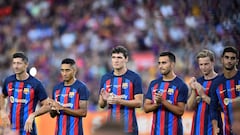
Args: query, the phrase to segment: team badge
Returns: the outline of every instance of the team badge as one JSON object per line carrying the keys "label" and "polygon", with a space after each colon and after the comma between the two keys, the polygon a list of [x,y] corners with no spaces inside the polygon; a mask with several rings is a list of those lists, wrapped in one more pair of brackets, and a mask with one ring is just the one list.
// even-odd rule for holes
{"label": "team badge", "polygon": [[29,93],[29,88],[24,88],[23,93],[25,94]]}
{"label": "team badge", "polygon": [[122,88],[124,89],[128,88],[128,83],[122,83]]}
{"label": "team badge", "polygon": [[173,95],[174,91],[174,89],[170,88],[169,88],[167,92],[168,92],[168,95]]}
{"label": "team badge", "polygon": [[240,85],[236,85],[236,91],[240,91]]}
{"label": "team badge", "polygon": [[74,95],[74,92],[69,92],[69,96],[71,99]]}
{"label": "team badge", "polygon": [[14,97],[12,96],[11,95],[9,99],[11,103],[14,103]]}
{"label": "team badge", "polygon": [[233,102],[232,101],[230,98],[224,98],[224,103],[226,106],[230,104],[229,103]]}

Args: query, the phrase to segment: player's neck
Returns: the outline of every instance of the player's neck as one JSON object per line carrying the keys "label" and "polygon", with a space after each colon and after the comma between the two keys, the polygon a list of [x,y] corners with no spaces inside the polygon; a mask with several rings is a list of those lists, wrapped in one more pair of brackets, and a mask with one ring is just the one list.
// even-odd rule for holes
{"label": "player's neck", "polygon": [[114,69],[113,75],[114,74],[116,76],[120,76],[126,73],[127,72],[127,68],[125,67],[124,67],[120,69]]}
{"label": "player's neck", "polygon": [[210,80],[216,77],[217,75],[218,74],[214,71],[210,72],[208,75],[204,75],[204,79],[206,80]]}
{"label": "player's neck", "polygon": [[167,73],[169,74],[163,75],[163,80],[166,81],[171,81],[175,79],[176,78],[176,74],[172,71],[171,72]]}
{"label": "player's neck", "polygon": [[64,81],[64,85],[67,86],[71,86],[76,80],[75,76],[73,79],[72,77],[72,79],[68,81]]}
{"label": "player's neck", "polygon": [[29,76],[30,75],[26,72],[24,72],[22,73],[16,74],[16,79],[18,80],[22,80],[20,81],[24,80],[27,80]]}
{"label": "player's neck", "polygon": [[237,73],[238,69],[237,71],[237,68],[233,68],[235,69],[229,70],[224,69],[223,74],[224,72],[224,77],[228,79],[234,77]]}

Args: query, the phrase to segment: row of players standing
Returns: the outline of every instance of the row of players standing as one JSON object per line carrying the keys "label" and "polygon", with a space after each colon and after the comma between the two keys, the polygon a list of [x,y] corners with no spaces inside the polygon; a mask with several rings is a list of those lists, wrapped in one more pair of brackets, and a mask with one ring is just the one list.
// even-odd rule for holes
{"label": "row of players standing", "polygon": [[[240,73],[237,68],[239,57],[238,50],[233,47],[226,47],[222,53],[223,75],[217,75],[214,70],[214,56],[210,50],[202,50],[197,56],[198,63],[203,76],[197,79],[193,77],[190,82],[191,93],[188,100],[188,88],[184,81],[175,74],[174,69],[176,61],[175,55],[170,52],[162,52],[159,56],[158,61],[158,65],[161,76],[150,83],[147,94],[146,92],[143,108],[145,112],[153,112],[153,116],[151,134],[158,135],[179,135],[183,134],[183,129],[181,117],[183,115],[186,103],[191,108],[195,109],[191,135],[222,134],[231,135],[236,129],[231,130],[231,125],[234,125],[232,113],[232,100],[240,95]],[[51,117],[57,117],[56,129],[55,134],[63,135],[68,134],[79,135],[83,134],[82,123],[82,117],[87,116],[87,108],[89,92],[85,84],[75,78],[77,68],[73,59],[65,58],[61,64],[61,73],[63,81],[54,87],[52,95],[52,99],[48,98],[44,88],[38,80],[27,73],[28,59],[23,53],[15,53],[13,56],[13,62],[12,64],[15,74],[5,79],[1,97],[1,115],[4,126],[9,126],[21,135],[33,135],[37,134],[34,119],[36,117],[50,111]],[[131,135],[138,135],[138,127],[135,112],[135,108],[141,108],[143,99],[142,84],[140,76],[127,68],[128,56],[128,50],[122,46],[118,46],[111,51],[111,55],[113,71],[102,76],[99,95],[99,104],[101,108],[108,107],[108,120],[117,121],[123,123],[125,133]],[[221,117],[219,109],[219,104],[224,114],[225,130],[222,127]],[[9,117],[6,113],[7,107],[4,99],[8,97],[9,101]],[[36,110],[36,106],[39,100],[42,106]]]}

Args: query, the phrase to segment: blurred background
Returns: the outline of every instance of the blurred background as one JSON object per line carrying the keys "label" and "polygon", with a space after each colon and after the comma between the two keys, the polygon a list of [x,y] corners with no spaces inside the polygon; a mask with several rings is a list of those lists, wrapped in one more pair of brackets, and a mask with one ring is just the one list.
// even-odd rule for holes
{"label": "blurred background", "polygon": [[149,82],[160,75],[156,66],[156,59],[161,51],[171,51],[175,53],[177,57],[176,73],[187,82],[188,78],[194,76],[201,76],[195,58],[196,53],[203,49],[210,49],[216,54],[216,71],[220,73],[221,69],[220,56],[224,46],[231,45],[240,49],[240,0],[157,0],[52,0],[0,0],[0,87],[5,77],[12,74],[11,63],[11,57],[14,52],[19,51],[25,52],[29,58],[30,62],[29,70],[31,74],[35,76],[42,81],[50,97],[54,85],[61,80],[60,69],[61,59],[68,57],[73,58],[77,61],[78,71],[77,78],[86,83],[91,93],[89,107],[89,111],[95,112],[100,109],[97,106],[97,101],[100,79],[102,75],[111,70],[111,61],[109,53],[112,48],[120,44],[126,46],[129,50],[130,56],[130,60],[128,64],[129,69],[133,70],[140,74],[143,80],[144,93],[146,93]]}

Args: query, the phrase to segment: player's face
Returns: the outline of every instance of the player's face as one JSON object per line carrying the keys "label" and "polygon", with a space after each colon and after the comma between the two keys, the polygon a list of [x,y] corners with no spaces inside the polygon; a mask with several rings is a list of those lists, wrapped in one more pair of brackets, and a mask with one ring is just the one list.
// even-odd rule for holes
{"label": "player's face", "polygon": [[170,60],[168,56],[162,56],[160,57],[159,58],[158,63],[158,67],[160,71],[161,74],[163,75],[167,75],[172,71],[174,63],[170,61]]}
{"label": "player's face", "polygon": [[28,65],[29,64],[22,60],[24,59],[21,58],[13,58],[12,65],[13,70],[15,74],[21,74],[25,72],[26,72],[26,70]]}
{"label": "player's face", "polygon": [[232,130],[235,135],[240,135],[240,111],[235,111],[237,112],[233,112],[233,119]]}
{"label": "player's face", "polygon": [[128,60],[127,57],[126,59],[122,53],[113,53],[112,56],[112,63],[113,69],[119,70],[125,67]]}
{"label": "player's face", "polygon": [[73,78],[74,80],[75,73],[75,69],[69,64],[62,64],[61,67],[61,73],[63,80],[63,81],[68,82],[72,80]]}
{"label": "player's face", "polygon": [[226,52],[222,58],[222,62],[224,69],[229,70],[233,70],[236,66],[238,62],[238,60],[235,53],[230,52]]}
{"label": "player's face", "polygon": [[213,70],[214,66],[214,64],[210,59],[209,57],[205,57],[203,58],[199,58],[198,61],[199,67],[201,71],[203,74],[203,75],[207,75],[206,76],[210,74]]}

